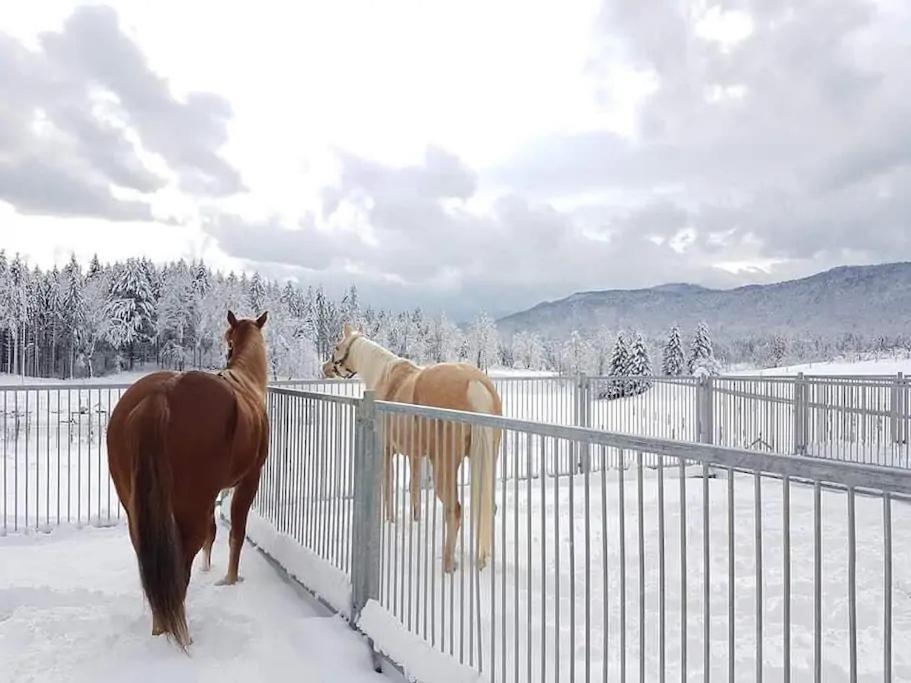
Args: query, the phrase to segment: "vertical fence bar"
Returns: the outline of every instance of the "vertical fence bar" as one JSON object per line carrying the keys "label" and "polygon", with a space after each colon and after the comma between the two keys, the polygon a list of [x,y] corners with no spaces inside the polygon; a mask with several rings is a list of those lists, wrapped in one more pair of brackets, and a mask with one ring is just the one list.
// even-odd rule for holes
{"label": "vertical fence bar", "polygon": [[884,662],[884,681],[888,682],[892,681],[892,532],[891,497],[888,492],[883,495],[884,556],[884,576],[883,580],[884,596],[883,650]]}

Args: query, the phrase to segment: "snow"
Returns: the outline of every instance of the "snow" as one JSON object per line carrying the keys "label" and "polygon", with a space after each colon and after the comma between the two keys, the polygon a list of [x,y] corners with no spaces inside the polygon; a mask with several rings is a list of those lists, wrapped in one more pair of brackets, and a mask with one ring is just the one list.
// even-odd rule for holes
{"label": "snow", "polygon": [[[281,565],[291,577],[306,583],[309,590],[345,617],[350,616],[351,598],[351,583],[345,573],[300,544],[289,535],[279,532],[269,523],[261,517],[255,509],[250,509],[246,530],[247,538]],[[226,515],[230,507],[230,495],[222,504],[222,514]]]}
{"label": "snow", "polygon": [[487,374],[492,378],[521,378],[554,377],[558,375],[555,372],[543,370],[533,370],[509,368],[497,366],[488,369]]}
{"label": "snow", "polygon": [[215,570],[206,574],[196,567],[189,587],[187,610],[193,642],[189,658],[163,638],[151,637],[151,616],[142,598],[134,554],[125,526],[106,529],[59,528],[50,534],[10,536],[0,539],[0,678],[5,681],[172,681],[296,680],[330,683],[376,681],[367,644],[340,617],[329,616],[299,588],[281,578],[261,554],[248,546],[241,556],[241,574],[247,580],[232,587],[217,587],[227,556],[226,529],[221,529],[214,553]]}
{"label": "snow", "polygon": [[883,358],[881,359],[874,359],[850,361],[834,361],[810,363],[765,369],[757,371],[745,371],[737,374],[766,376],[785,375],[795,375],[801,372],[807,375],[894,375],[901,372],[907,376],[911,375],[911,358]]}
{"label": "snow", "polygon": [[407,630],[398,620],[374,600],[370,600],[364,608],[358,621],[358,627],[373,640],[375,648],[395,661],[403,663],[404,674],[411,680],[420,681],[432,681],[436,683],[475,683],[484,680],[479,674],[469,667],[455,662],[452,658],[433,648],[423,639]]}

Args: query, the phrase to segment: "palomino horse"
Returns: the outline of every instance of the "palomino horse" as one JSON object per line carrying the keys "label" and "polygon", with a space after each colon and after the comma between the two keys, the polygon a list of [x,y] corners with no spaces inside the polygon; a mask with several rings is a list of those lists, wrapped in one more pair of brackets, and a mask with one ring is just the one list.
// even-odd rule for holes
{"label": "palomino horse", "polygon": [[153,613],[153,635],[168,633],[185,651],[191,642],[185,617],[184,602],[194,556],[205,545],[205,570],[211,569],[211,551],[216,531],[214,505],[221,490],[236,486],[231,505],[230,554],[226,577],[219,584],[237,583],[239,558],[245,535],[248,512],[258,488],[260,472],[267,455],[269,431],[265,405],[267,374],[265,346],[261,330],[266,321],[265,313],[256,320],[239,320],[229,311],[230,326],[224,336],[228,345],[228,366],[218,375],[201,372],[158,372],[138,380],[124,394],[112,412],[107,437],[109,468],[120,500],[127,514],[131,539],[137,555],[142,586]]}
{"label": "palomino horse", "polygon": [[[471,462],[471,497],[477,548],[477,562],[479,569],[485,566],[491,551],[491,537],[494,508],[494,473],[501,435],[499,430],[458,423],[446,423],[415,418],[395,417],[387,424],[384,454],[385,475],[384,482],[386,517],[393,520],[392,482],[391,469],[394,452],[401,453],[409,459],[411,504],[414,518],[420,519],[420,466],[422,457],[427,454],[433,466],[435,492],[443,506],[446,520],[443,559],[444,571],[455,569],[454,547],[463,514],[457,493],[457,475],[463,458],[467,455]],[[335,347],[332,358],[323,365],[324,376],[349,378],[359,374],[366,386],[380,400],[496,415],[501,415],[501,399],[487,375],[474,366],[460,363],[442,363],[422,368],[398,356],[353,330],[346,323],[341,341]]]}

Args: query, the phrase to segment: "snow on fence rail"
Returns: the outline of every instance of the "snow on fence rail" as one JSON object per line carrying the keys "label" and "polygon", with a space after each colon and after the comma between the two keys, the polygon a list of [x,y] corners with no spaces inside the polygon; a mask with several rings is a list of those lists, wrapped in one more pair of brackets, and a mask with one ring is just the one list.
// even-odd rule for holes
{"label": "snow on fence rail", "polygon": [[[312,588],[350,586],[352,604],[339,606],[380,650],[394,655],[406,670],[425,665],[428,650],[447,657],[456,681],[468,671],[487,680],[603,680],[637,675],[641,681],[704,675],[726,680],[780,680],[903,679],[911,677],[911,652],[891,645],[911,638],[911,595],[903,577],[893,581],[892,568],[911,562],[911,472],[902,469],[734,449],[457,412],[273,388],[270,393],[273,444],[255,510],[272,532],[297,543],[302,558],[291,558],[297,578]],[[383,436],[406,420],[425,433],[452,433],[455,423],[500,429],[503,438],[498,459],[492,561],[480,572],[473,561],[475,527],[468,489],[470,465],[465,461],[458,485],[463,510],[454,574],[442,572],[443,510],[430,487],[422,487],[420,519],[412,517],[407,465],[397,457],[393,477],[394,522],[383,522],[381,483]],[[584,452],[582,472],[550,464]],[[628,467],[603,467],[611,459]]]}

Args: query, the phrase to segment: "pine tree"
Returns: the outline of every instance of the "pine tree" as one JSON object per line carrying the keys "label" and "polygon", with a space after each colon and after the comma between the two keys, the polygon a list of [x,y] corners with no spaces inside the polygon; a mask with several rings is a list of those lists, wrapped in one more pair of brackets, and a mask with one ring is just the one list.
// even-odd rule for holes
{"label": "pine tree", "polygon": [[84,293],[84,283],[81,273],[81,268],[74,253],[61,275],[61,292],[59,300],[61,306],[60,315],[63,325],[64,331],[68,338],[69,346],[69,376],[74,378],[77,357],[80,344],[80,336],[83,332],[86,315],[86,305]]}
{"label": "pine tree", "polygon": [[[628,374],[635,378],[648,378],[652,375],[651,363],[648,351],[642,335],[637,333],[636,337],[629,354]],[[629,384],[629,393],[634,394],[642,393],[651,387],[651,383],[646,379],[633,379]]]}
{"label": "pine tree", "polygon": [[265,287],[259,272],[255,272],[249,281],[248,300],[250,308],[254,313],[254,315],[259,315],[264,309],[265,293]]}
{"label": "pine tree", "polygon": [[153,333],[156,309],[156,303],[149,278],[147,268],[139,259],[128,259],[118,275],[112,287],[108,310],[111,322],[107,329],[108,339],[115,349],[128,348],[130,369],[133,368],[137,344],[150,339]]}
{"label": "pine tree", "polygon": [[625,377],[629,374],[630,360],[630,348],[624,333],[619,331],[609,362],[609,377],[616,378],[607,383],[607,388],[598,394],[603,398],[617,398],[627,395],[628,383]]}
{"label": "pine tree", "polygon": [[780,335],[776,335],[773,339],[771,344],[770,359],[772,367],[780,367],[787,352],[787,341]]}
{"label": "pine tree", "polygon": [[702,321],[697,327],[696,333],[691,346],[691,355],[689,363],[689,369],[691,374],[698,375],[715,375],[720,374],[720,365],[714,356],[713,346],[707,325]]}
{"label": "pine tree", "polygon": [[95,277],[101,273],[102,267],[99,261],[98,257],[96,252],[92,258],[86,275],[87,279],[91,279]]}
{"label": "pine tree", "polygon": [[666,343],[664,347],[662,362],[662,373],[666,376],[679,376],[684,373],[685,365],[685,360],[678,327],[675,324],[671,329]]}

